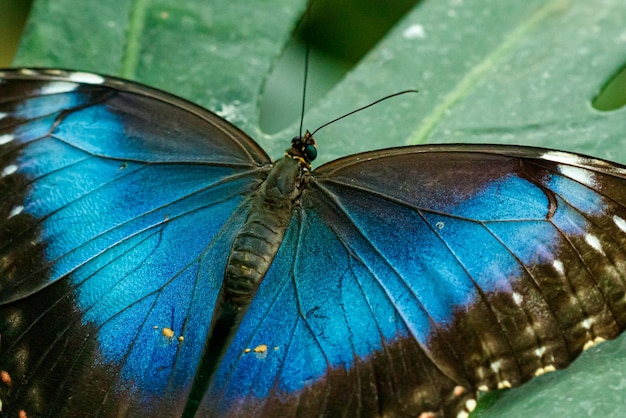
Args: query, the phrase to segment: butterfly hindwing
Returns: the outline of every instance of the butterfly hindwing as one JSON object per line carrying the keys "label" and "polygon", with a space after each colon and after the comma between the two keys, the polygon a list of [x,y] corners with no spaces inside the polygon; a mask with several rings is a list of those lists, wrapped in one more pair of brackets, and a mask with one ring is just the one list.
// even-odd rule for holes
{"label": "butterfly hindwing", "polygon": [[[425,404],[435,408],[440,400],[442,386],[452,391],[457,384],[439,370],[413,338],[399,338],[409,333],[407,320],[401,317],[397,303],[380,282],[381,266],[368,265],[358,258],[352,246],[365,243],[344,241],[350,226],[334,229],[326,223],[321,211],[331,209],[326,207],[297,211],[280,250],[257,295],[245,317],[200,410],[201,416],[375,416],[388,410],[411,415]],[[425,390],[417,397],[413,397],[416,386]]]}

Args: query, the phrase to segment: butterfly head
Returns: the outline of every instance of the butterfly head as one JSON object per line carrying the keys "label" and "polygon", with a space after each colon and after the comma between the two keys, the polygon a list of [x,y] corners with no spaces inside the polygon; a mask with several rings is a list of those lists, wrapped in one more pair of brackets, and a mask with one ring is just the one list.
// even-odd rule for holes
{"label": "butterfly head", "polygon": [[317,157],[317,153],[316,142],[311,133],[307,130],[304,136],[297,136],[293,138],[291,148],[286,151],[286,156],[299,161],[301,165],[310,170],[312,161]]}

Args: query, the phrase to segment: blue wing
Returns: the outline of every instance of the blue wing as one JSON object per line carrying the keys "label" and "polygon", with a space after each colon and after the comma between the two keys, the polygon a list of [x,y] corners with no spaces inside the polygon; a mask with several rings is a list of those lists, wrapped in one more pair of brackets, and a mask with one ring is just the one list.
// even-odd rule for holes
{"label": "blue wing", "polygon": [[206,334],[232,240],[248,212],[248,196],[267,175],[269,158],[250,138],[215,115],[165,93],[118,80],[89,74],[52,71],[6,71],[0,73],[0,369],[1,373],[0,394],[3,412],[16,416],[21,409],[31,416],[142,415],[177,415],[176,405],[183,407]]}
{"label": "blue wing", "polygon": [[476,391],[516,386],[536,375],[567,366],[584,348],[617,335],[626,325],[626,168],[617,165],[572,154],[530,148],[464,145],[402,148],[352,156],[318,168],[278,254],[236,336],[200,409],[209,416],[349,416],[392,415],[457,416],[474,408]]}

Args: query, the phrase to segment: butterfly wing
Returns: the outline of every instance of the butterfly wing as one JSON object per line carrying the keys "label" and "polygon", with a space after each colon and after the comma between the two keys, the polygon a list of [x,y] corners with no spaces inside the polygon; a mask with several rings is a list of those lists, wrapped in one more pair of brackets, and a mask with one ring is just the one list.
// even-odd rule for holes
{"label": "butterfly wing", "polygon": [[136,84],[90,74],[57,71],[9,70],[0,73],[0,367],[0,396],[3,412],[16,416],[21,409],[32,416],[142,415],[180,415],[206,334],[232,240],[248,212],[248,196],[267,175],[269,158],[250,138],[217,116],[180,99]]}
{"label": "butterfly wing", "polygon": [[567,366],[584,348],[617,335],[626,323],[626,283],[626,169],[618,165],[571,154],[532,148],[464,145],[402,148],[352,156],[325,165],[317,169],[278,254],[242,324],[204,402],[205,414],[221,416],[360,416],[387,415],[433,417],[462,415],[474,408],[476,391],[516,386],[537,375]]}

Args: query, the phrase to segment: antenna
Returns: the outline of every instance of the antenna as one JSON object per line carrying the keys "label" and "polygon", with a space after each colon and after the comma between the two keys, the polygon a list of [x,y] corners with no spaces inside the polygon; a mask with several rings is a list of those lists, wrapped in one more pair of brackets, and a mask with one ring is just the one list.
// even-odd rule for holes
{"label": "antenna", "polygon": [[310,43],[307,39],[306,43],[305,54],[304,76],[302,96],[302,102],[300,123],[299,132],[299,136],[302,137],[303,122],[305,110],[306,96],[307,85],[309,64],[310,48]]}
{"label": "antenna", "polygon": [[320,130],[325,127],[346,117],[366,109],[388,99],[405,94],[412,93],[418,93],[418,90],[410,89],[391,94],[375,101],[369,104],[347,113],[330,121],[325,123],[313,131],[312,135],[313,135]]}
{"label": "antenna", "polygon": [[[347,113],[321,125],[310,134],[312,136],[317,132],[323,128],[348,116],[366,109],[388,99],[405,94],[412,93],[418,93],[418,90],[410,89],[394,93],[379,99],[369,104]],[[302,138],[303,122],[306,104],[306,96],[307,88],[310,53],[310,40],[307,38],[305,46],[305,54],[304,77],[302,95],[302,102],[300,122],[299,133],[299,137]],[[311,11],[315,0],[307,1],[307,9],[303,18],[300,23],[304,22],[312,13]]]}
{"label": "antenna", "polygon": [[[303,122],[306,104],[306,96],[308,80],[308,76],[310,56],[310,38],[307,36],[305,36],[305,54],[304,73],[303,82],[302,101],[300,122],[299,133],[299,137],[302,137]],[[298,26],[302,25],[306,27],[305,23],[307,19],[312,19],[312,11],[314,0],[307,0],[307,4],[305,13]]]}

